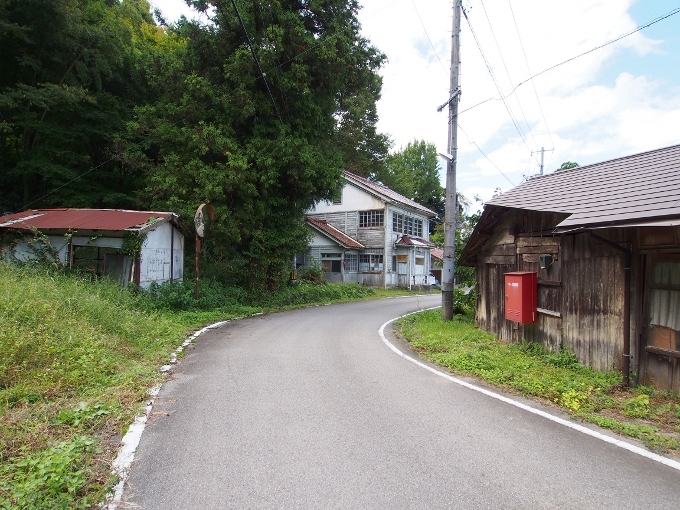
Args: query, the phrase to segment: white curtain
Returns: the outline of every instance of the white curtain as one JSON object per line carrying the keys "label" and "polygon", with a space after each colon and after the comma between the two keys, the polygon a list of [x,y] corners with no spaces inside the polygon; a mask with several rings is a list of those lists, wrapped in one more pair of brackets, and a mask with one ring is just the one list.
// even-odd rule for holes
{"label": "white curtain", "polygon": [[[650,306],[651,324],[670,328],[674,330],[680,330],[680,291],[672,290],[652,289],[650,296]],[[676,286],[680,287],[680,263],[676,262],[658,262],[654,268],[652,281],[652,285]]]}

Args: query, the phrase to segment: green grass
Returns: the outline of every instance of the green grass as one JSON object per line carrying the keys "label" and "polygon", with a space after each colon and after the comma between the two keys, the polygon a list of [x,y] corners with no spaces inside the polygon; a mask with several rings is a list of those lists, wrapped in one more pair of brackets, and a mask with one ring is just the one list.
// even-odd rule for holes
{"label": "green grass", "polygon": [[193,283],[155,286],[150,293],[121,288],[107,281],[92,281],[92,277],[37,267],[19,267],[0,263],[0,508],[50,509],[55,508],[91,508],[101,501],[113,483],[110,471],[121,438],[148,398],[148,390],[164,380],[158,369],[191,331],[216,321],[302,306],[414,294],[404,289],[388,290],[352,285],[331,284],[319,285],[302,283],[264,296],[248,296],[245,292],[208,280],[201,282],[201,300],[195,301]]}
{"label": "green grass", "polygon": [[646,387],[623,388],[621,374],[617,372],[598,372],[580,364],[572,354],[565,350],[555,353],[547,351],[537,344],[531,343],[514,344],[499,342],[495,336],[475,328],[472,318],[458,315],[451,322],[443,322],[439,311],[430,311],[406,317],[398,323],[402,335],[426,358],[456,373],[476,376],[500,388],[543,400],[551,405],[559,407],[577,417],[642,441],[652,449],[680,452],[680,396]]}

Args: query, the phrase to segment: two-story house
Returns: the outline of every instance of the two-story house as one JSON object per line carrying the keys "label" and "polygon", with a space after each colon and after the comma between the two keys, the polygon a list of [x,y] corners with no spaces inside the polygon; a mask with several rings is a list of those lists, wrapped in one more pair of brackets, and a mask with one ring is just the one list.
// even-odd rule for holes
{"label": "two-story house", "polygon": [[435,247],[429,240],[429,220],[437,216],[434,212],[384,186],[344,170],[343,175],[346,182],[336,203],[321,202],[308,212],[306,223],[313,235],[309,250],[297,260],[297,265],[312,265],[315,261],[322,267],[325,279],[335,282],[352,282],[375,286],[392,287],[396,286],[409,287],[426,285],[434,282],[430,274],[430,249]]}

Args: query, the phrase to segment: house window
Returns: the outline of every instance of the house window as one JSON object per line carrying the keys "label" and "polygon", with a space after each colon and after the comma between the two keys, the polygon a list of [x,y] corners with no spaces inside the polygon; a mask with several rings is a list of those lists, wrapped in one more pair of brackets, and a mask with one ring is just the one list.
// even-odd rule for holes
{"label": "house window", "polygon": [[383,255],[373,254],[359,254],[359,272],[382,272],[383,268]]}
{"label": "house window", "polygon": [[415,264],[421,266],[423,266],[425,263],[425,258],[416,256],[415,259]]}
{"label": "house window", "polygon": [[398,213],[393,213],[392,222],[392,228],[393,232],[401,233],[417,237],[422,237],[423,233],[423,220],[402,214]]}
{"label": "house window", "polygon": [[358,272],[358,254],[346,254],[344,263],[346,272]]}
{"label": "house window", "polygon": [[392,272],[396,272],[397,270],[397,257],[398,256],[394,255],[392,257]]}
{"label": "house window", "polygon": [[336,258],[340,259],[342,256],[342,254],[340,253],[322,253],[321,255],[322,259],[325,258]]}
{"label": "house window", "polygon": [[341,272],[341,260],[322,260],[322,269],[324,273],[337,273]]}
{"label": "house window", "polygon": [[379,227],[384,225],[384,210],[373,210],[369,211],[359,211],[359,227]]}
{"label": "house window", "polygon": [[648,345],[669,350],[680,351],[680,262],[676,261],[661,261],[654,263],[649,288],[649,314],[648,318],[649,324]]}

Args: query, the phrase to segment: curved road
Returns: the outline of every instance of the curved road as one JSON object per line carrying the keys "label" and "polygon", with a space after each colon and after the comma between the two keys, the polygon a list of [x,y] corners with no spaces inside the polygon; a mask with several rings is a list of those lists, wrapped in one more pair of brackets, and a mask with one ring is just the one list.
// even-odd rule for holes
{"label": "curved road", "polygon": [[440,295],[316,307],[236,321],[202,335],[177,366],[158,396],[131,469],[121,507],[151,509],[308,508],[673,508],[680,507],[680,471],[676,470],[450,382],[397,356],[381,341],[377,331],[384,322],[407,312],[440,304]]}

